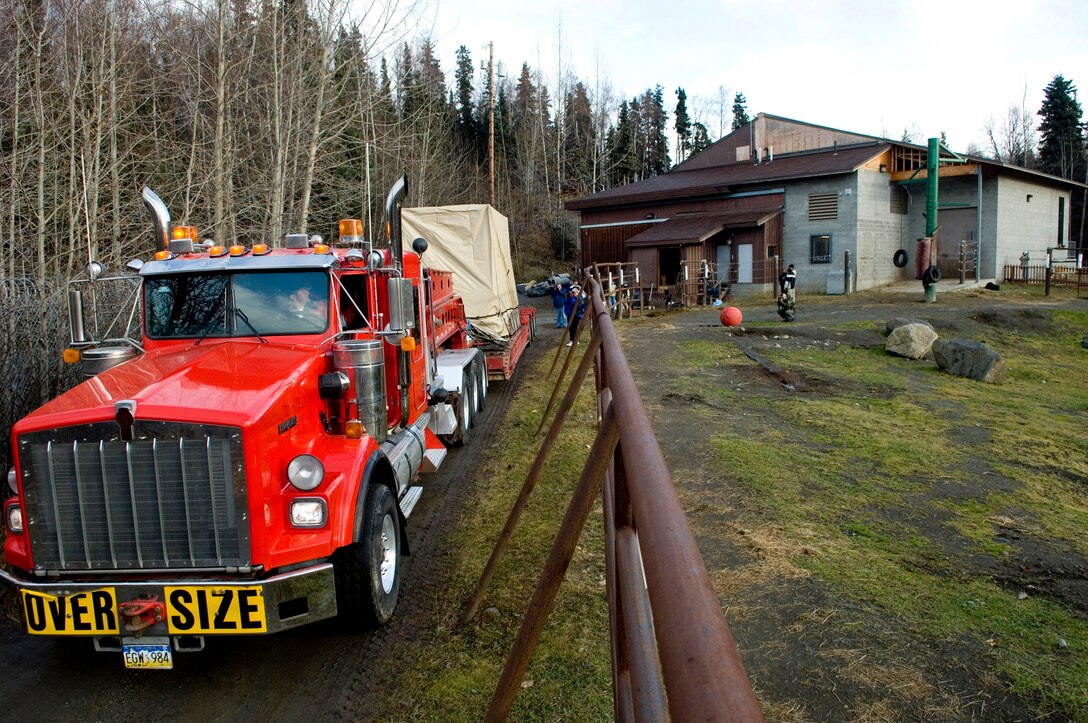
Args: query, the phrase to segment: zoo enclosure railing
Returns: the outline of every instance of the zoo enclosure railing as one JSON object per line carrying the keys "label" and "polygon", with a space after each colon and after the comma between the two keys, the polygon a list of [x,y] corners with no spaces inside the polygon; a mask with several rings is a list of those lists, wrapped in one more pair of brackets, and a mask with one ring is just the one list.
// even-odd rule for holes
{"label": "zoo enclosure railing", "polygon": [[568,352],[537,432],[542,431],[587,326],[591,336],[472,597],[466,603],[461,624],[472,619],[590,367],[595,369],[597,407],[600,418],[598,431],[485,716],[486,721],[506,720],[599,490],[603,492],[607,578],[615,719],[621,721],[695,720],[762,721],[761,712],[686,518],[610,316],[599,278],[588,277],[589,308],[570,348],[560,339],[549,375],[554,371],[564,347]]}

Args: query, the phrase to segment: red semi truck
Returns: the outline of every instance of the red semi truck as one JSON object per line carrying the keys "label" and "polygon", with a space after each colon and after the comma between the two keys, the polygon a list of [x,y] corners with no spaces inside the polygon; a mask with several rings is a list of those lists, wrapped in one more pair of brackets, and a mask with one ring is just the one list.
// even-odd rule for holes
{"label": "red semi truck", "polygon": [[130,285],[134,299],[130,318],[142,319],[140,338],[92,339],[85,326],[82,296],[108,282],[96,263],[68,293],[73,342],[65,357],[82,365],[86,380],[19,421],[12,430],[14,465],[8,476],[3,579],[18,589],[29,634],[91,637],[99,650],[121,651],[127,668],[170,668],[174,652],[201,650],[206,635],[269,634],[338,614],[349,624],[382,624],[393,616],[400,590],[400,556],[408,553],[406,523],[422,491],[417,474],[437,470],[446,453],[444,444],[463,444],[486,394],[488,378],[508,378],[534,331],[533,308],[500,309],[506,334],[476,329],[452,273],[423,265],[429,243],[420,238],[403,250],[401,215],[406,178],[392,188],[386,202],[387,249],[370,248],[359,221],[343,221],[337,244],[289,233],[282,247],[200,244],[194,227],[172,227],[166,205],[147,188],[143,198],[153,216],[158,249],[152,262],[128,264],[135,273],[111,278]]}

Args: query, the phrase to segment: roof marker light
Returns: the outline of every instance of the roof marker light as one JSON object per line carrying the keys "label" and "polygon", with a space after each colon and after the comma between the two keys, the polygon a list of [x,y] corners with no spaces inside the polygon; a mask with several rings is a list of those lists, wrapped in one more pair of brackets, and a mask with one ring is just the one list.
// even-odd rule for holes
{"label": "roof marker light", "polygon": [[330,247],[329,245],[321,243],[314,246],[314,254],[325,254],[329,253]]}
{"label": "roof marker light", "polygon": [[252,249],[253,255],[258,256],[265,255],[271,252],[270,247],[266,244],[255,244]]}
{"label": "roof marker light", "polygon": [[196,243],[199,239],[196,226],[175,226],[172,230],[172,238],[176,240],[181,239],[189,239]]}
{"label": "roof marker light", "polygon": [[361,219],[343,219],[338,222],[338,234],[339,240],[342,245],[348,245],[361,244],[363,241],[363,225]]}
{"label": "roof marker light", "polygon": [[242,245],[233,245],[229,248],[229,252],[232,257],[242,256],[246,254],[247,252],[246,248]]}
{"label": "roof marker light", "polygon": [[220,257],[225,255],[228,253],[228,249],[222,245],[214,245],[209,248],[209,256],[214,257]]}
{"label": "roof marker light", "polygon": [[161,250],[156,253],[154,257],[156,261],[161,261],[168,260],[174,258],[174,254],[168,250]]}

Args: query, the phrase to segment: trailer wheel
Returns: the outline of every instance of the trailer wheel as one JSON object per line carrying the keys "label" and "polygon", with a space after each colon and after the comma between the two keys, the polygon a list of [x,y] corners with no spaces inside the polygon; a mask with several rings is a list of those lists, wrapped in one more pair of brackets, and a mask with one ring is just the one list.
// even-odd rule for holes
{"label": "trailer wheel", "polygon": [[386,485],[375,482],[368,490],[364,514],[363,539],[339,550],[333,557],[339,615],[352,627],[370,627],[387,623],[392,618],[398,601],[400,578],[400,526],[397,518],[394,496]]}
{"label": "trailer wheel", "polygon": [[476,391],[477,399],[477,410],[483,409],[487,395],[488,381],[488,374],[486,358],[481,355],[477,360],[477,376],[478,382]]}
{"label": "trailer wheel", "polygon": [[466,443],[472,423],[476,382],[471,366],[465,368],[458,400],[454,410],[457,424],[457,429],[448,439],[453,446],[462,446]]}

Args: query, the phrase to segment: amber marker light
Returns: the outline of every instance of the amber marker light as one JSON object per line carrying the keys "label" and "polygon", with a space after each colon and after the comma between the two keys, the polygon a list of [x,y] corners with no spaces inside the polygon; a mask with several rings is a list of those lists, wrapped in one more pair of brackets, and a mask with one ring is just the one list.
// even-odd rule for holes
{"label": "amber marker light", "polygon": [[156,253],[154,257],[156,261],[161,261],[168,260],[174,257],[173,253],[168,250],[161,250]]}
{"label": "amber marker light", "polygon": [[364,429],[360,420],[354,419],[350,419],[345,422],[345,434],[348,439],[358,439],[362,437]]}
{"label": "amber marker light", "polygon": [[330,246],[327,244],[318,244],[314,246],[314,254],[326,254],[329,252]]}
{"label": "amber marker light", "polygon": [[229,248],[229,252],[232,257],[235,257],[245,255],[247,249],[242,245],[233,245]]}
{"label": "amber marker light", "polygon": [[214,245],[209,248],[209,256],[214,257],[220,257],[225,255],[229,252],[226,247],[222,245]]}
{"label": "amber marker light", "polygon": [[175,226],[172,230],[172,238],[176,240],[185,239],[190,239],[195,243],[198,237],[197,232],[197,228],[194,226]]}
{"label": "amber marker light", "polygon": [[66,364],[74,364],[79,362],[81,358],[81,354],[79,350],[74,348],[66,348],[63,353],[63,359]]}
{"label": "amber marker light", "polygon": [[258,256],[263,255],[270,253],[270,247],[266,244],[255,244],[252,250],[253,254]]}
{"label": "amber marker light", "polygon": [[400,340],[400,346],[401,350],[407,352],[414,351],[417,346],[415,338],[411,336],[406,336]]}
{"label": "amber marker light", "polygon": [[338,236],[343,239],[362,236],[362,221],[359,219],[343,219],[338,222]]}

